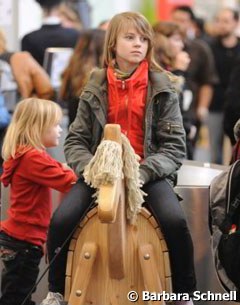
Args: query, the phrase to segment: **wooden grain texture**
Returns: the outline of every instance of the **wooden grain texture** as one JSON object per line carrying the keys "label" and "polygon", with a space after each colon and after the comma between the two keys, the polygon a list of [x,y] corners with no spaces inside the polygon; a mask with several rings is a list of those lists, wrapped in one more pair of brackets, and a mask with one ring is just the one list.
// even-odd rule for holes
{"label": "wooden grain texture", "polygon": [[[135,226],[128,224],[126,226],[126,273],[124,278],[119,280],[112,279],[109,270],[108,229],[108,224],[104,224],[100,222],[96,214],[94,214],[83,227],[79,236],[78,236],[73,256],[70,250],[68,260],[72,260],[72,273],[67,279],[66,285],[72,285],[69,281],[70,277],[72,283],[76,273],[79,258],[79,254],[85,242],[96,242],[98,246],[98,253],[93,268],[93,272],[91,277],[89,286],[87,290],[84,305],[123,305],[132,304],[127,299],[127,293],[132,290],[136,291],[140,294],[145,289],[144,282],[144,274],[142,274],[140,262],[138,253],[139,249],[139,244],[151,244],[156,257],[156,269],[161,281],[162,289],[168,292],[172,291],[171,277],[169,274],[170,267],[168,258],[169,254],[166,250],[166,245],[156,232],[156,230],[145,216],[141,214],[139,215]],[[147,303],[140,300],[134,304],[146,305]],[[80,275],[85,276],[81,270]],[[167,274],[164,273],[166,269]],[[66,294],[66,301],[68,299]]]}
{"label": "wooden grain texture", "polygon": [[68,302],[72,305],[84,305],[85,303],[85,299],[93,271],[93,266],[96,258],[97,250],[97,244],[93,242],[85,242],[83,245],[82,250],[78,259],[78,262],[76,270],[76,275],[72,283],[71,291]]}
{"label": "wooden grain texture", "polygon": [[[163,290],[159,273],[157,269],[157,261],[153,246],[152,244],[140,244],[139,247],[139,255],[140,267],[141,267],[144,284],[144,290],[151,292],[160,292]],[[154,300],[156,301],[148,301],[149,305],[165,305],[165,302],[161,300],[162,301],[158,301]]]}
{"label": "wooden grain texture", "polygon": [[[152,292],[159,292],[163,291],[171,292],[171,275],[168,250],[161,231],[158,224],[149,211],[145,209],[138,215],[136,223],[132,225],[126,222],[125,191],[124,179],[119,179],[113,186],[107,185],[100,188],[100,201],[97,212],[96,207],[88,213],[79,226],[70,244],[68,256],[66,276],[65,299],[72,305],[126,305],[131,303],[127,298],[128,292],[134,290],[141,296],[136,303],[141,305],[146,304],[152,305],[141,300],[142,291],[147,289]],[[120,125],[107,125],[104,132],[104,138],[115,141],[121,144]],[[87,260],[83,257],[87,250],[93,259]],[[155,302],[154,304],[164,305],[164,302]],[[149,255],[149,259],[143,258],[147,254]]]}

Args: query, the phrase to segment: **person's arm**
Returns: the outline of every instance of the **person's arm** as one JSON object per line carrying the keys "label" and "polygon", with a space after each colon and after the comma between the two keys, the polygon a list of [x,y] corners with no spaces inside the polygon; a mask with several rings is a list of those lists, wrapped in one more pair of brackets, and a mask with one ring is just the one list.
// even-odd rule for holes
{"label": "person's arm", "polygon": [[198,53],[199,59],[199,65],[198,76],[197,76],[199,87],[197,104],[196,111],[197,118],[201,121],[205,120],[208,114],[208,110],[212,99],[213,91],[213,85],[218,82],[218,78],[215,66],[215,62],[212,50],[207,44],[202,41],[198,41],[199,55]]}
{"label": "person's arm", "polygon": [[92,115],[93,115],[89,105],[84,99],[84,94],[92,94],[87,92],[88,93],[83,93],[80,99],[77,113],[74,122],[70,125],[69,132],[66,138],[64,146],[64,151],[66,160],[69,165],[80,178],[86,165],[89,163],[93,156],[91,152],[91,144],[93,140],[93,137],[99,137],[99,144],[101,135],[97,135],[92,132],[93,128],[92,123],[93,118]]}
{"label": "person's arm", "polygon": [[140,170],[141,180],[145,183],[152,180],[165,178],[174,173],[181,165],[182,161],[185,157],[186,152],[185,137],[185,132],[183,126],[182,118],[180,110],[178,97],[177,93],[170,93],[172,94],[163,96],[159,95],[159,107],[160,107],[157,127],[153,136],[156,140],[156,143],[152,143],[154,147],[153,147],[152,152],[148,157],[144,159],[140,166]]}
{"label": "person's arm", "polygon": [[77,178],[75,174],[72,170],[67,168],[52,158],[45,152],[41,152],[36,150],[29,151],[24,157],[24,162],[26,162],[26,169],[24,173],[21,173],[24,175],[31,181],[38,184],[46,186],[61,192],[65,192],[69,191],[73,184],[76,182]]}
{"label": "person's arm", "polygon": [[208,114],[208,110],[210,105],[213,93],[213,89],[212,85],[204,84],[206,85],[202,85],[199,89],[198,100],[197,112],[196,110],[197,117],[200,121],[204,121],[206,118]]}
{"label": "person's arm", "polygon": [[51,85],[49,77],[42,67],[38,64],[36,60],[27,52],[16,52],[11,58],[11,65],[13,73],[18,85],[20,94],[23,98],[27,98],[35,94],[40,98],[47,99],[51,99],[53,96],[53,89]]}

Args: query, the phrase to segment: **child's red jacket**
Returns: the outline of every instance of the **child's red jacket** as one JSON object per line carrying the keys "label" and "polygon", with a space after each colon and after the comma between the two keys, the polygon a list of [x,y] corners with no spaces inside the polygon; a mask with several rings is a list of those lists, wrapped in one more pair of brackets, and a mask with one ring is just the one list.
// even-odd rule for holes
{"label": "child's red jacket", "polygon": [[44,151],[40,151],[35,149],[32,149],[22,154],[17,154],[15,158],[11,158],[3,164],[3,173],[0,179],[5,186],[11,185],[10,196],[10,205],[8,211],[8,218],[1,222],[1,229],[9,235],[15,238],[41,246],[46,240],[46,236],[52,211],[50,187],[61,192],[65,192],[69,191],[72,185],[77,179],[76,175],[69,169],[64,169],[61,164],[54,159]]}

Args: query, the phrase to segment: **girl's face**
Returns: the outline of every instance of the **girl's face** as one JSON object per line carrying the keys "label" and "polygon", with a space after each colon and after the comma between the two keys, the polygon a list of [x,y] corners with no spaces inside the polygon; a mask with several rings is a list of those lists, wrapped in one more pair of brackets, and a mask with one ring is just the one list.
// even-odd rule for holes
{"label": "girl's face", "polygon": [[58,122],[57,124],[47,129],[43,134],[42,139],[42,143],[46,148],[51,147],[57,146],[59,143],[59,139],[61,135],[62,129],[59,124]]}
{"label": "girl's face", "polygon": [[124,72],[130,72],[134,70],[146,56],[148,49],[148,40],[142,35],[138,33],[134,27],[131,27],[125,31],[121,31],[118,36],[116,42],[115,51],[116,57],[116,61],[118,65],[120,70]]}
{"label": "girl's face", "polygon": [[178,53],[182,51],[184,46],[182,38],[180,34],[176,33],[172,35],[168,38],[169,40],[169,45],[171,49],[171,52],[173,57],[177,56]]}

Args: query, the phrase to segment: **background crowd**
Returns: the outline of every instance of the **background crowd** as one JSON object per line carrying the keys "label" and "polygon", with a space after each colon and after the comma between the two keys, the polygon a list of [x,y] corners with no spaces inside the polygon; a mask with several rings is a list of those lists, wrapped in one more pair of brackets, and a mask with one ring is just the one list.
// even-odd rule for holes
{"label": "background crowd", "polygon": [[[228,7],[224,7],[217,11],[213,20],[207,22],[195,15],[193,9],[188,6],[179,6],[173,8],[168,21],[158,21],[153,24],[155,35],[155,56],[157,61],[162,67],[181,79],[179,88],[180,104],[186,133],[187,153],[187,158],[191,159],[220,164],[229,162],[232,148],[236,142],[233,132],[233,128],[240,115],[239,89],[237,83],[240,60],[240,46],[237,32],[239,17],[238,11]],[[8,106],[12,101],[12,95],[9,102],[9,87],[5,85],[6,63],[10,65],[11,81],[15,81],[17,90],[16,101],[20,98],[35,96],[53,99],[58,102],[66,109],[65,113],[68,118],[68,126],[74,119],[78,105],[78,98],[91,70],[102,65],[101,61],[105,32],[110,20],[104,20],[100,23],[98,28],[86,29],[81,19],[81,15],[73,1],[47,0],[35,0],[41,7],[43,14],[42,26],[38,29],[25,35],[21,40],[21,51],[9,52],[6,47],[7,43],[5,35],[2,31],[0,36],[1,84],[1,91],[5,98],[5,104],[10,112],[14,109]],[[71,57],[65,58],[64,69],[60,76],[60,86],[55,88],[46,65],[46,52],[47,48],[70,48],[74,50]],[[6,126],[1,126],[0,136],[2,140]]]}

